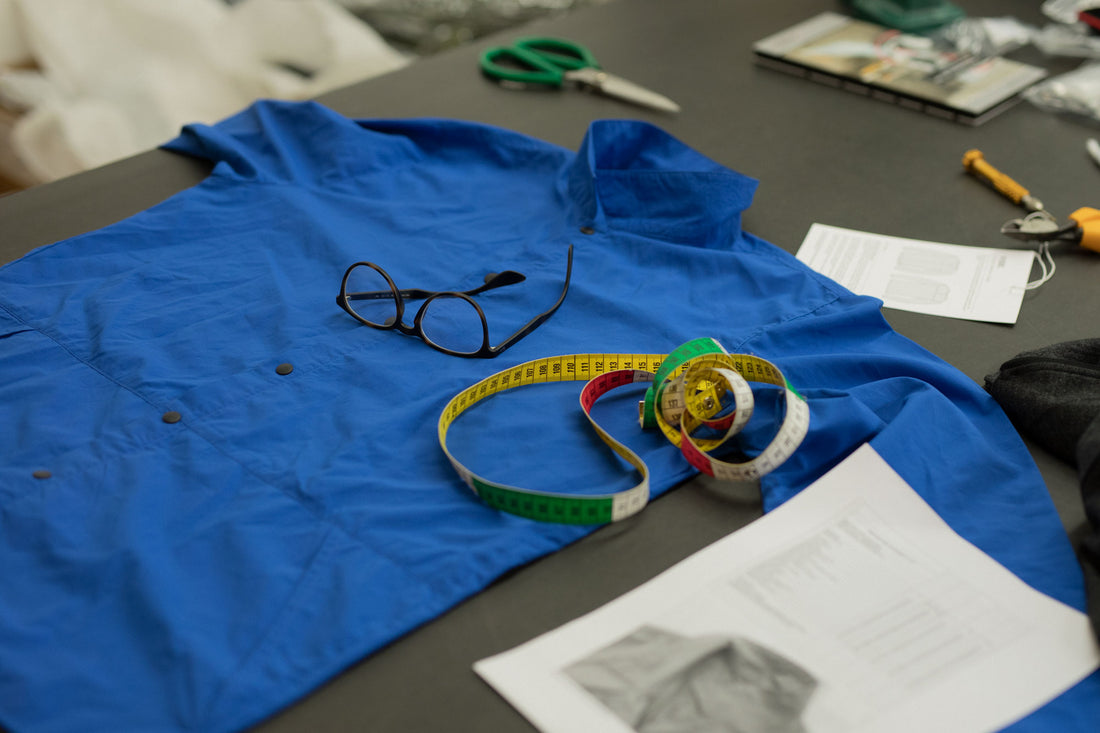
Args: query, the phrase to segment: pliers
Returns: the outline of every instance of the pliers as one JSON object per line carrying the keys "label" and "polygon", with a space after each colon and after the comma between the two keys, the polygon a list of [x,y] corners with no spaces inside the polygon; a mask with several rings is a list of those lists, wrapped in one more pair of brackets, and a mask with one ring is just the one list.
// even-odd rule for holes
{"label": "pliers", "polygon": [[1068,222],[1061,224],[1050,214],[1044,210],[1035,211],[1022,218],[1010,220],[1002,226],[1001,233],[1018,240],[1032,242],[1066,243],[1079,245],[1087,249],[1100,253],[1100,210],[1089,207],[1082,207],[1071,213]]}

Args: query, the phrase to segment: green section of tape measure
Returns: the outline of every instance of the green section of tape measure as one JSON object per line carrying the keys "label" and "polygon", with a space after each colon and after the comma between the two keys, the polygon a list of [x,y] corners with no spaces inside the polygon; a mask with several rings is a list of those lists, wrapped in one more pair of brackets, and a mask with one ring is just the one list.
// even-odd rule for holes
{"label": "green section of tape measure", "polygon": [[540,494],[494,484],[474,477],[473,489],[490,507],[531,519],[572,524],[598,524],[607,523],[613,520],[612,510],[613,502],[610,497],[580,497]]}

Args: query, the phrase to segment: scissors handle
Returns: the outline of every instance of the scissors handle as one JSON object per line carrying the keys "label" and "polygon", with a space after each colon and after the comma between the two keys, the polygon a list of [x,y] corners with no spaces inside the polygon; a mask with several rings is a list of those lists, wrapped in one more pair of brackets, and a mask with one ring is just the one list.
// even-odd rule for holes
{"label": "scissors handle", "polygon": [[562,39],[547,37],[523,37],[515,41],[512,45],[487,48],[481,55],[480,65],[484,73],[495,79],[560,87],[564,79],[564,72],[590,67],[598,68],[598,63],[589,50],[579,44]]}

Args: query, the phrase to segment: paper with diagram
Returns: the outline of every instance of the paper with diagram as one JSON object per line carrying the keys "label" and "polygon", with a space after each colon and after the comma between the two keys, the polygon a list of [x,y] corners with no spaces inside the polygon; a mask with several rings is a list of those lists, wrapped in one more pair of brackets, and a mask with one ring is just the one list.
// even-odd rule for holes
{"label": "paper with diagram", "polygon": [[811,227],[796,256],[816,271],[831,278],[855,293],[880,298],[886,307],[946,317],[1002,323],[1016,323],[1036,255],[1032,250],[1013,250],[938,243],[869,233],[814,223]]}
{"label": "paper with diagram", "polygon": [[796,497],[759,520],[690,557],[648,583],[585,616],[517,648],[477,663],[475,670],[544,733],[722,728],[731,721],[750,729],[804,731],[808,733],[933,730],[944,733],[996,730],[1027,714],[1089,674],[1100,663],[1100,654],[1085,615],[1030,588],[952,531],[867,444]]}

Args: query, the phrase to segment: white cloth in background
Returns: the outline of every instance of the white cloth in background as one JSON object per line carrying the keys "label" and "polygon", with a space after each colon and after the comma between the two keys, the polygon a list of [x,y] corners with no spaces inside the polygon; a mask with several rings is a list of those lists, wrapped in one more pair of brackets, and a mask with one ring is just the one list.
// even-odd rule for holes
{"label": "white cloth in background", "polygon": [[24,64],[30,61],[30,53],[17,20],[15,4],[15,0],[0,0],[0,66]]}
{"label": "white cloth in background", "polygon": [[48,181],[150,149],[174,137],[185,123],[218,121],[260,98],[305,99],[346,84],[400,68],[409,61],[363,22],[331,0],[245,0],[231,6],[219,0],[176,0],[166,3],[137,0],[0,0],[0,25],[0,65],[19,63],[25,56],[38,70],[0,70],[0,100],[24,112],[12,130],[10,146],[37,182]]}

